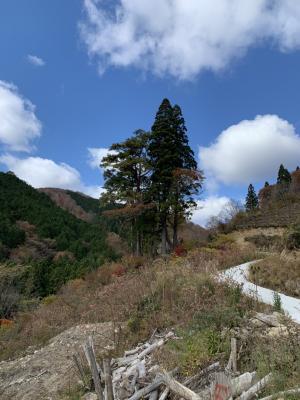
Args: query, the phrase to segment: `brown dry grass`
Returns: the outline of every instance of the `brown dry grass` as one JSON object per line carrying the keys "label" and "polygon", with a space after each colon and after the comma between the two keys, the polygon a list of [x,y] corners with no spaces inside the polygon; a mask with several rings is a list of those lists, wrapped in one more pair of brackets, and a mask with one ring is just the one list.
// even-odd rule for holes
{"label": "brown dry grass", "polygon": [[272,290],[281,292],[294,297],[300,297],[300,261],[299,257],[294,259],[278,255],[273,255],[252,266],[250,270],[250,279],[258,285],[272,289]]}
{"label": "brown dry grass", "polygon": [[69,282],[61,289],[57,295],[45,298],[37,309],[30,313],[21,313],[16,316],[16,322],[12,328],[0,331],[0,359],[17,356],[30,346],[40,346],[52,337],[71,326],[83,323],[89,323],[111,321],[128,321],[128,325],[131,332],[124,346],[146,337],[151,333],[154,328],[161,328],[173,326],[184,326],[193,319],[194,314],[203,310],[207,310],[211,307],[221,307],[227,296],[224,286],[211,282],[211,275],[217,270],[256,258],[252,251],[239,251],[237,247],[231,246],[227,247],[191,251],[186,258],[171,257],[167,260],[161,259],[150,262],[132,257],[123,258],[122,263],[116,263],[108,264],[89,274],[83,279],[77,279]]}

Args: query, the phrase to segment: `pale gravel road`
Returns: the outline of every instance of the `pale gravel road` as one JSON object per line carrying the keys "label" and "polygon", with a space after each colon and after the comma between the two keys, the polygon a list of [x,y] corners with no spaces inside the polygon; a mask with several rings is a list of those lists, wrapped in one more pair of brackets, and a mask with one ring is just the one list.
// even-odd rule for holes
{"label": "pale gravel road", "polygon": [[[252,261],[228,269],[222,273],[220,275],[221,280],[229,279],[235,282],[235,283],[242,284],[244,293],[257,296],[258,300],[264,303],[273,305],[274,295],[274,291],[269,289],[258,286],[248,281],[247,277],[249,268],[253,264],[258,261]],[[281,293],[278,293],[281,299],[282,307],[283,311],[288,315],[295,321],[300,324],[300,299],[288,296]]]}

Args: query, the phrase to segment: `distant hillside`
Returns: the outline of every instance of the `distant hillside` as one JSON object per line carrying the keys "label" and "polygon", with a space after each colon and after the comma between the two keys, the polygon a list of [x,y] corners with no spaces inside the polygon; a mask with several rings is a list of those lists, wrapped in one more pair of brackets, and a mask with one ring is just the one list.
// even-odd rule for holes
{"label": "distant hillside", "polygon": [[73,191],[54,188],[40,188],[39,191],[47,194],[56,205],[64,209],[78,218],[87,222],[92,222],[99,211],[99,201],[83,194]]}
{"label": "distant hillside", "polygon": [[[32,265],[41,264],[38,272],[43,271],[41,278],[47,279],[45,293],[54,291],[62,283],[71,277],[75,277],[102,264],[105,260],[115,258],[115,254],[106,242],[107,234],[110,230],[111,226],[110,222],[103,218],[92,224],[79,219],[54,203],[49,196],[33,188],[12,174],[6,173],[0,173],[0,260],[4,262],[10,260],[21,264]],[[86,204],[91,201],[87,199]]]}

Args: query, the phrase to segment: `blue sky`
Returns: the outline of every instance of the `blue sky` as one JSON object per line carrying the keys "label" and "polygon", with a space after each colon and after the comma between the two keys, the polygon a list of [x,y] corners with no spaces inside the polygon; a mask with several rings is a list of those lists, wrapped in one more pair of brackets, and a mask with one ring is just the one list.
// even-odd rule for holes
{"label": "blue sky", "polygon": [[161,100],[165,97],[181,106],[185,117],[191,144],[199,161],[207,177],[207,186],[202,196],[204,208],[196,213],[195,220],[204,223],[209,215],[216,213],[228,198],[243,199],[249,182],[253,182],[258,189],[265,180],[275,181],[278,166],[282,162],[292,170],[300,161],[300,51],[300,4],[291,0],[256,0],[241,7],[241,1],[218,0],[219,11],[207,1],[153,0],[124,0],[120,1],[72,0],[1,0],[0,9],[0,170],[11,169],[34,186],[48,186],[73,188],[96,196],[102,183],[101,170],[91,167],[89,148],[97,149],[93,154],[101,154],[114,142],[124,139],[138,128],[149,129]]}

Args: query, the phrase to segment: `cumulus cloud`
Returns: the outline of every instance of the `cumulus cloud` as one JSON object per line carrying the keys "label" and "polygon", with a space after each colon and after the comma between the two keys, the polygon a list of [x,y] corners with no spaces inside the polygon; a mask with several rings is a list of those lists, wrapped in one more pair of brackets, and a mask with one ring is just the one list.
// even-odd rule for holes
{"label": "cumulus cloud", "polygon": [[226,184],[248,184],[272,178],[277,172],[279,166],[282,162],[288,168],[294,168],[300,163],[300,138],[297,134],[293,125],[275,115],[259,115],[253,120],[245,120],[231,126],[220,134],[214,143],[207,147],[200,147],[199,152],[200,164],[203,169],[209,181],[214,181]]}
{"label": "cumulus cloud", "polygon": [[100,164],[101,163],[103,158],[107,156],[109,153],[109,149],[107,148],[88,148],[88,163],[90,167],[94,169],[99,168]]}
{"label": "cumulus cloud", "polygon": [[161,76],[166,74],[182,79],[191,79],[203,70],[219,71],[228,65],[231,61],[244,55],[247,49],[262,42],[268,41],[276,44],[281,51],[291,51],[300,48],[300,2],[293,0],[253,0],[249,1],[231,0],[220,0],[216,2],[209,0],[118,0],[114,6],[108,7],[105,1],[97,0],[84,0],[86,19],[79,24],[81,36],[87,47],[89,55],[97,59],[99,72],[103,73],[108,66],[123,67],[133,66],[147,70]]}
{"label": "cumulus cloud", "polygon": [[205,227],[209,221],[212,216],[218,216],[223,209],[228,203],[231,200],[225,196],[220,197],[216,196],[210,196],[203,200],[199,200],[197,203],[197,209],[193,213],[192,218],[192,222],[200,225]]}
{"label": "cumulus cloud", "polygon": [[103,189],[99,186],[90,186],[83,184],[79,171],[65,163],[57,163],[52,160],[38,157],[19,158],[9,154],[0,156],[0,163],[6,166],[8,170],[12,171],[21,179],[36,188],[47,187],[52,187],[79,191],[87,194],[93,197],[98,198]]}
{"label": "cumulus cloud", "polygon": [[99,168],[103,158],[110,154],[117,154],[117,152],[113,150],[109,150],[108,148],[88,148],[88,163],[91,168],[95,169]]}
{"label": "cumulus cloud", "polygon": [[18,151],[23,151],[28,152],[32,150],[31,142],[41,135],[42,126],[35,114],[35,106],[28,100],[19,93],[17,87],[12,84],[2,81],[0,81],[0,143],[4,144],[9,150]]}
{"label": "cumulus cloud", "polygon": [[37,56],[33,55],[27,55],[27,61],[31,64],[35,66],[40,67],[45,66],[46,63],[45,62],[43,59]]}

